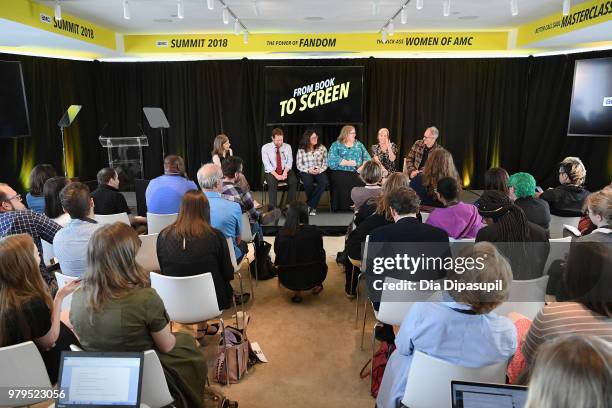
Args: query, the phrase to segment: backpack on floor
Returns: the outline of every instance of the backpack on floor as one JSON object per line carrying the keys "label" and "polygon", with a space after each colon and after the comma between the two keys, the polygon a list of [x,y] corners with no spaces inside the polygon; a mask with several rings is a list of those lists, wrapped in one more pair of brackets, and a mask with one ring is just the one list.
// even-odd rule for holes
{"label": "backpack on floor", "polygon": [[366,371],[371,362],[372,364],[371,395],[375,398],[377,397],[386,365],[391,354],[395,349],[395,345],[384,341],[382,341],[378,350],[374,355],[373,359],[371,359],[365,364],[360,373],[360,378],[365,379],[370,375],[370,371]]}

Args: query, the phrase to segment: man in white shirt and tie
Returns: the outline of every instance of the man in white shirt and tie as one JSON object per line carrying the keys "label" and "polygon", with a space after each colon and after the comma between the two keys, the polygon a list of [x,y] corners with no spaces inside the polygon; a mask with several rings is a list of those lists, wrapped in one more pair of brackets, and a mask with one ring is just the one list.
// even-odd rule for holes
{"label": "man in white shirt and tie", "polygon": [[261,150],[265,173],[265,179],[268,185],[269,202],[272,207],[276,207],[277,191],[279,183],[284,182],[288,184],[288,202],[292,201],[296,198],[297,184],[297,178],[292,170],[293,160],[291,145],[283,143],[283,139],[284,135],[282,129],[275,127],[272,131],[271,142],[264,145]]}

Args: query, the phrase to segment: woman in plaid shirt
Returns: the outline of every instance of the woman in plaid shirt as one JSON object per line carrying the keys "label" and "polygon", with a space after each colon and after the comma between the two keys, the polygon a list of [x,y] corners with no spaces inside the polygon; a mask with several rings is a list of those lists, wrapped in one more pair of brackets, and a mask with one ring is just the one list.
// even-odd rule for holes
{"label": "woman in plaid shirt", "polygon": [[316,209],[320,199],[328,184],[328,180],[325,172],[328,166],[327,159],[327,151],[326,147],[318,142],[318,136],[314,130],[308,128],[303,135],[298,147],[296,162],[307,198],[307,203],[310,215],[316,215]]}

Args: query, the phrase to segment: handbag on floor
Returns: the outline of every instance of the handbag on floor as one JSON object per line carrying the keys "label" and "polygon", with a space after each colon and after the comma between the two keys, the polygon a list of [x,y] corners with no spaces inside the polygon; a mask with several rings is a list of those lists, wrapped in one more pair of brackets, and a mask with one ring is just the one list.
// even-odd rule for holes
{"label": "handbag on floor", "polygon": [[[276,266],[272,262],[270,256],[271,244],[263,240],[259,241],[255,240],[255,248],[257,268],[257,276],[258,280],[265,280],[273,278],[277,276],[277,270]],[[251,272],[253,277],[255,277],[254,273]]]}
{"label": "handbag on floor", "polygon": [[378,350],[370,360],[365,364],[360,373],[360,378],[365,379],[370,375],[370,371],[366,371],[371,362],[372,365],[371,394],[375,399],[377,397],[387,363],[391,354],[395,349],[395,345],[384,341],[382,341]]}
{"label": "handbag on floor", "polygon": [[[229,383],[237,383],[247,371],[247,366],[249,362],[249,343],[245,334],[241,331],[232,327],[225,327],[225,333],[221,337],[217,353],[214,370],[214,377],[217,382],[221,384],[227,384],[228,380],[228,370],[229,372]],[[227,347],[224,347],[224,342],[226,342]],[[227,370],[226,367],[226,359],[227,361]]]}

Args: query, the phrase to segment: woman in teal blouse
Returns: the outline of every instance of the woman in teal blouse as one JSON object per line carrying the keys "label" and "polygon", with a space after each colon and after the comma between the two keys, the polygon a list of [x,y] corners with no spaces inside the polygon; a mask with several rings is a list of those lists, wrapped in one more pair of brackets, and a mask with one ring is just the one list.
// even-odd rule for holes
{"label": "woman in teal blouse", "polygon": [[371,157],[363,144],[356,140],[356,132],[353,126],[347,125],[342,128],[339,136],[336,142],[331,145],[328,155],[328,166],[330,170],[332,202],[332,208],[335,210],[349,210],[352,203],[350,193],[353,187],[362,186],[364,185],[358,174],[361,170],[365,162],[371,160]]}

